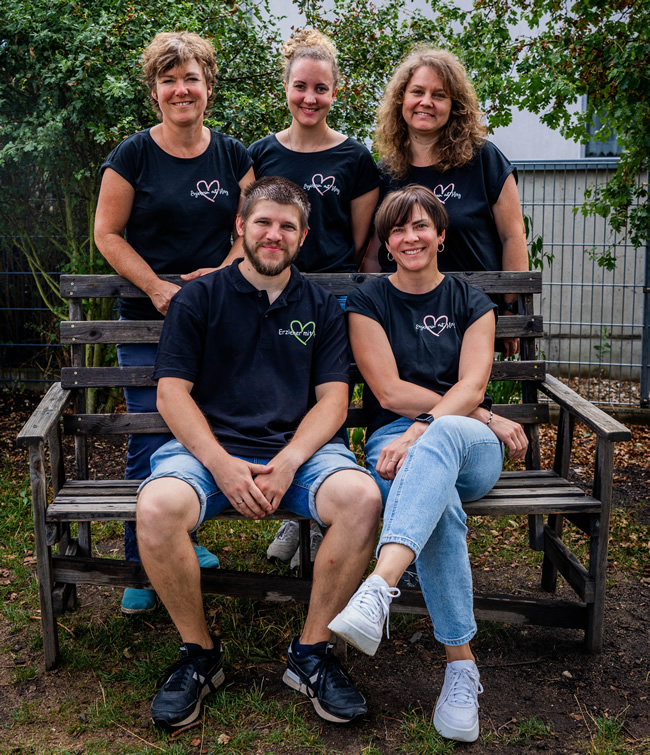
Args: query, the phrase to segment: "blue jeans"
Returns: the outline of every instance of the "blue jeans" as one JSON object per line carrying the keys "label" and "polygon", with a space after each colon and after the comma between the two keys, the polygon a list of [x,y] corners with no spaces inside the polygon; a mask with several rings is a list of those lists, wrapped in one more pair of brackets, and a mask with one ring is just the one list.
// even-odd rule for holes
{"label": "blue jeans", "polygon": [[401,418],[375,432],[366,443],[366,462],[380,488],[385,504],[384,521],[377,552],[387,543],[397,543],[408,546],[415,553],[417,570],[424,598],[434,626],[434,637],[444,645],[460,645],[469,641],[476,633],[473,605],[472,579],[466,541],[466,516],[461,502],[476,500],[489,492],[499,478],[503,461],[503,447],[490,428],[478,420],[457,416],[445,416],[436,420],[409,450],[405,462],[393,482],[380,478],[375,469],[382,448],[405,432],[412,423],[411,419]]}
{"label": "blue jeans", "polygon": [[[231,506],[230,501],[219,489],[212,475],[204,465],[200,462],[181,444],[176,440],[172,440],[155,452],[151,459],[152,473],[140,486],[140,491],[151,480],[166,477],[178,478],[188,483],[196,491],[200,504],[200,514],[193,531],[203,522],[216,516]],[[342,443],[328,443],[323,446],[307,461],[299,467],[289,488],[283,496],[280,507],[296,514],[310,518],[325,526],[319,517],[316,507],[315,496],[321,484],[331,475],[338,471],[352,469],[364,474],[369,474],[367,470],[357,464],[354,454]],[[260,464],[267,464],[271,458],[237,456],[247,461]]]}
{"label": "blue jeans", "polygon": [[[171,433],[161,433],[159,434],[134,434],[129,436],[128,445],[125,479],[146,479],[150,474],[150,457],[160,447],[174,437]],[[117,344],[118,364],[122,367],[145,366],[155,364],[157,344]],[[128,413],[156,412],[156,388],[139,388],[123,387]],[[135,523],[129,520],[125,525],[124,546],[126,559],[139,561]]]}

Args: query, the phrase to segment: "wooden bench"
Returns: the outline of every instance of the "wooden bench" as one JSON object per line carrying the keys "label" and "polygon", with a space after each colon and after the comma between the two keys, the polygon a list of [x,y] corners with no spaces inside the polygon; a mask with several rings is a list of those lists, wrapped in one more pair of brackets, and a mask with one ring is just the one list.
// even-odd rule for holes
{"label": "wooden bench", "polygon": [[[483,499],[464,505],[468,514],[489,517],[527,515],[529,526],[529,546],[544,553],[541,577],[542,589],[553,593],[559,571],[576,593],[576,600],[538,599],[508,595],[475,595],[475,613],[481,619],[584,629],[588,651],[600,652],[602,641],[614,442],[630,440],[630,431],[545,372],[545,362],[536,358],[536,341],[543,333],[542,318],[534,313],[533,296],[541,292],[541,273],[468,273],[459,275],[489,294],[518,293],[520,315],[499,318],[496,336],[521,338],[521,361],[494,361],[492,380],[522,380],[522,403],[495,406],[495,411],[523,424],[530,442],[525,471],[504,472],[494,489]],[[120,276],[61,276],[61,294],[69,300],[69,320],[61,323],[61,341],[70,346],[70,367],[62,368],[61,381],[53,385],[18,436],[18,443],[29,450],[37,565],[46,669],[54,668],[59,659],[56,617],[75,605],[77,584],[150,587],[140,563],[91,556],[91,522],[135,519],[137,481],[88,480],[88,448],[94,439],[119,434],[157,432],[167,429],[159,414],[86,413],[86,389],[101,386],[152,386],[151,367],[93,367],[84,362],[87,344],[157,342],[163,322],[84,321],[82,301],[89,298],[140,297],[144,294]],[[309,522],[300,522],[303,573],[298,577],[212,569],[201,570],[203,592],[273,601],[309,601]],[[568,481],[575,419],[589,427],[596,435],[592,496]],[[559,406],[559,421],[553,469],[541,469],[538,426],[549,421],[549,401],[538,402],[540,391]],[[370,276],[362,274],[323,274],[309,276],[334,293],[343,296]],[[589,537],[589,560],[584,566],[561,539],[564,521],[570,522]],[[408,590],[391,606],[396,612],[427,613],[419,590]],[[62,433],[75,436],[75,476],[67,480],[64,473]],[[366,426],[363,407],[350,408],[346,427],[357,428]],[[224,519],[238,519],[234,511],[222,515]],[[353,380],[361,381],[353,365]],[[280,511],[279,518],[296,518]],[[76,524],[77,534],[73,537],[70,525]],[[45,468],[49,450],[49,475]]]}

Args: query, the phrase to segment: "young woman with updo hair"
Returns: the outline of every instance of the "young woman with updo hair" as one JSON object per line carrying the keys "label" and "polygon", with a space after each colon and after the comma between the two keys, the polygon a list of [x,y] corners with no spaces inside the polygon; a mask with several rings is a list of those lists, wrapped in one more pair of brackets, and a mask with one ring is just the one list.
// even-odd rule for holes
{"label": "young woman with updo hair", "polygon": [[378,173],[371,155],[365,146],[330,127],[326,122],[339,85],[339,72],[335,46],[327,36],[314,29],[306,28],[297,31],[284,45],[284,67],[283,80],[291,121],[288,128],[259,140],[249,147],[256,177],[279,175],[294,181],[306,191],[312,207],[309,219],[309,232],[297,260],[297,267],[305,272],[340,272],[357,270],[367,243],[373,214],[378,198]]}

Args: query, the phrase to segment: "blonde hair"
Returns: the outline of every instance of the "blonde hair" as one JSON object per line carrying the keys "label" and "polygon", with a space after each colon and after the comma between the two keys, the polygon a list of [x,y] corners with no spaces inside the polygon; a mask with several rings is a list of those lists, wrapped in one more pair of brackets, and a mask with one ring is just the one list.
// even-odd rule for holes
{"label": "blonde hair", "polygon": [[143,52],[141,60],[143,76],[148,90],[151,103],[158,117],[162,120],[162,113],[157,101],[152,95],[158,76],[176,66],[185,63],[190,60],[196,59],[202,70],[208,88],[212,90],[207,102],[206,115],[214,100],[214,82],[217,72],[217,67],[214,49],[211,42],[194,33],[182,31],[180,32],[165,32],[157,34],[152,41]]}
{"label": "blonde hair", "polygon": [[298,29],[283,46],[284,65],[283,76],[284,83],[288,83],[292,67],[295,61],[302,59],[309,59],[327,62],[331,68],[333,80],[333,88],[337,89],[339,77],[339,70],[337,62],[337,51],[335,45],[329,37],[313,28]]}
{"label": "blonde hair", "polygon": [[374,145],[389,173],[398,178],[405,178],[411,162],[410,141],[407,126],[402,115],[402,106],[406,87],[417,69],[425,65],[437,73],[442,81],[445,91],[452,100],[450,116],[435,146],[438,156],[437,167],[443,170],[460,167],[470,161],[478,148],[482,145],[487,130],[482,120],[483,114],[480,110],[476,93],[464,67],[457,57],[445,50],[423,47],[414,50],[400,63],[386,86],[383,99],[378,109]]}

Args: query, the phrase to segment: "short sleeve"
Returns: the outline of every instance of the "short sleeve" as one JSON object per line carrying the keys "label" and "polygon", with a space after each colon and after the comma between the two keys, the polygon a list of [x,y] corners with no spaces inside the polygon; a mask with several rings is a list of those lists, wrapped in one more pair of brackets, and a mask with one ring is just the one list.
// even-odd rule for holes
{"label": "short sleeve", "polygon": [[486,192],[490,206],[493,206],[498,200],[505,182],[509,175],[513,174],[516,180],[518,179],[517,170],[512,164],[493,143],[486,141],[480,153]]}
{"label": "short sleeve", "polygon": [[194,383],[198,380],[201,367],[201,356],[204,348],[205,318],[201,310],[199,297],[192,296],[191,283],[176,294],[171,301],[165,318],[157,352],[153,375],[155,380],[165,377],[178,377]]}
{"label": "short sleeve", "polygon": [[132,186],[136,189],[138,170],[138,162],[141,154],[140,143],[139,135],[135,135],[126,139],[116,146],[110,153],[103,164],[101,165],[100,172],[102,176],[106,168],[110,168],[116,172]]}
{"label": "short sleeve", "polygon": [[231,155],[231,160],[233,167],[233,171],[239,182],[253,166],[253,161],[249,152],[241,142],[232,137],[227,137],[227,148]]}
{"label": "short sleeve", "polygon": [[338,302],[334,297],[330,297],[327,306],[323,324],[319,329],[318,344],[315,351],[314,368],[312,380],[314,387],[329,382],[348,382],[349,374],[349,356],[347,335],[343,313]]}
{"label": "short sleeve", "polygon": [[355,199],[371,191],[379,186],[379,172],[370,152],[365,146],[359,144],[359,158],[355,183],[351,199]]}

